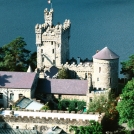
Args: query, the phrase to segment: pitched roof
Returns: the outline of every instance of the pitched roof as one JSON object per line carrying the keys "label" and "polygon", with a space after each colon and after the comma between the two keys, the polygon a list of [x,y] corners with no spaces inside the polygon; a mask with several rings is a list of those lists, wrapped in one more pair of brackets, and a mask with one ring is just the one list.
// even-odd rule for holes
{"label": "pitched roof", "polygon": [[40,103],[25,97],[23,98],[18,102],[17,102],[16,106],[21,107],[19,108],[24,108],[30,110],[40,110],[44,105]]}
{"label": "pitched roof", "polygon": [[0,87],[9,88],[31,88],[35,77],[36,77],[36,73],[32,72],[33,73],[28,72],[30,73],[24,72],[12,72],[0,71]]}
{"label": "pitched roof", "polygon": [[93,58],[98,59],[117,59],[120,57],[111,50],[107,47],[106,47],[104,48],[94,55]]}
{"label": "pitched roof", "polygon": [[38,133],[37,130],[21,129],[18,129],[6,128],[3,129],[2,127],[0,130],[0,134],[24,134],[22,133],[27,134],[37,134]]}
{"label": "pitched roof", "polygon": [[87,80],[83,80],[69,79],[39,79],[37,89],[37,91],[45,93],[61,94],[71,94],[74,95],[72,94],[76,95],[74,94],[81,95],[85,95],[88,89],[88,82]]}

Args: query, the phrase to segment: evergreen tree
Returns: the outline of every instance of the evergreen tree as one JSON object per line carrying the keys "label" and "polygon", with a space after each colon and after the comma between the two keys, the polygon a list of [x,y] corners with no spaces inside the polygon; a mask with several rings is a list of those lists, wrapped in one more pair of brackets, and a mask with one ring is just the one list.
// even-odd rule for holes
{"label": "evergreen tree", "polygon": [[0,58],[0,70],[5,71],[26,71],[31,62],[35,69],[36,63],[35,65],[36,60],[37,59],[32,57],[35,57],[35,53],[34,53],[30,55],[30,51],[25,48],[26,44],[27,45],[23,38],[21,37],[19,37],[17,38],[8,44],[3,46],[4,47],[0,48],[0,53],[1,51]]}

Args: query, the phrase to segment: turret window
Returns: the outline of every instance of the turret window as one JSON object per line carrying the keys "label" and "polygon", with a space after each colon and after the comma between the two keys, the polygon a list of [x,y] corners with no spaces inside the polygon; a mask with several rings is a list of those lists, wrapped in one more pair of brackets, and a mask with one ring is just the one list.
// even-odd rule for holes
{"label": "turret window", "polygon": [[101,67],[99,67],[99,74],[101,71]]}
{"label": "turret window", "polygon": [[42,62],[44,62],[44,57],[42,57]]}
{"label": "turret window", "polygon": [[41,49],[41,53],[43,53],[43,49]]}
{"label": "turret window", "polygon": [[54,53],[54,49],[52,49],[52,53]]}
{"label": "turret window", "polygon": [[99,81],[99,78],[97,78],[97,81]]}

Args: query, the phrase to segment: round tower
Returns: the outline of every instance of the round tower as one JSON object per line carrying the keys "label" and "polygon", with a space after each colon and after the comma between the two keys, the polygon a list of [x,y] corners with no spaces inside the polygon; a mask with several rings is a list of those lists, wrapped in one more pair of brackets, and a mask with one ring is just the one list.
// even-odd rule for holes
{"label": "round tower", "polygon": [[113,51],[106,47],[104,48],[100,51],[96,53],[93,57],[93,87],[97,89],[109,89],[109,88],[113,89],[117,89],[118,85],[118,72],[119,56],[113,52]]}

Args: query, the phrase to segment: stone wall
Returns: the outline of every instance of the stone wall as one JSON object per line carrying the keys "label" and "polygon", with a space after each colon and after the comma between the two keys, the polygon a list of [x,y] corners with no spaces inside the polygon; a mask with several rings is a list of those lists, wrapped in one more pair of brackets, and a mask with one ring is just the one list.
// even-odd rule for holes
{"label": "stone wall", "polygon": [[[35,116],[37,117],[31,116],[15,116],[11,114],[10,115],[0,116],[0,128],[2,128],[6,126],[6,128],[16,128],[18,127],[20,129],[36,129],[40,132],[42,132],[52,127],[57,126],[58,126],[64,130],[64,131],[69,132],[69,126],[73,125],[74,126],[85,126],[89,125],[89,119],[84,120],[82,119],[76,120],[78,119],[65,118],[53,117],[55,118],[49,117],[45,117],[45,113],[47,112],[51,112],[49,113],[54,114],[56,112],[57,112],[64,115],[65,114],[69,111],[58,111],[54,110],[54,111],[49,110],[45,112],[44,113],[44,117],[39,117],[40,112]],[[105,114],[101,114],[99,117],[97,112],[92,116],[98,116],[98,120],[100,123],[102,119],[104,115]],[[75,113],[70,113],[70,117],[72,117],[74,114]],[[30,109],[29,113],[31,111]]]}

